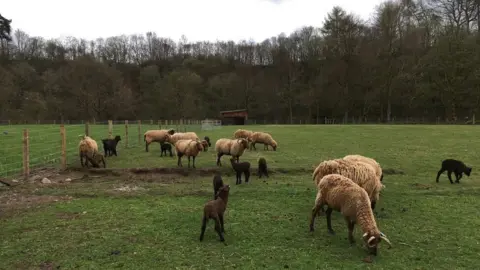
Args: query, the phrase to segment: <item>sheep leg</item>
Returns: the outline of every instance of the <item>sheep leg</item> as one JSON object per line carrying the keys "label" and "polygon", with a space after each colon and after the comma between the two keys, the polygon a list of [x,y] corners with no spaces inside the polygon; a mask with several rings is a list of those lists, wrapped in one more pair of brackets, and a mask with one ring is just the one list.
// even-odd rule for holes
{"label": "sheep leg", "polygon": [[221,226],[221,230],[223,234],[224,233],[225,235],[224,224],[224,218],[223,214],[220,214],[219,217]]}
{"label": "sheep leg", "polygon": [[193,168],[196,168],[195,164],[195,160],[196,158],[194,155],[193,158]]}
{"label": "sheep leg", "polygon": [[202,220],[201,233],[200,237],[200,241],[203,241],[204,235],[206,229],[207,221],[208,221],[205,215],[204,215]]}
{"label": "sheep leg", "polygon": [[241,172],[240,171],[236,171],[236,184],[238,184],[236,185],[241,184]]}
{"label": "sheep leg", "polygon": [[182,154],[181,153],[177,153],[178,155],[178,157],[177,166],[182,167],[184,166],[182,164],[181,161]]}
{"label": "sheep leg", "polygon": [[249,149],[253,150],[252,149],[256,150],[255,144],[253,141],[251,144],[251,148]]}
{"label": "sheep leg", "polygon": [[117,152],[116,149],[113,149],[113,153],[116,157],[117,156]]}
{"label": "sheep leg", "polygon": [[223,155],[222,153],[217,153],[217,166],[222,166],[222,165],[220,160]]}
{"label": "sheep leg", "polygon": [[79,154],[81,165],[83,168],[84,166],[83,159],[83,155],[81,154]]}
{"label": "sheep leg", "polygon": [[456,180],[455,183],[459,183],[459,181],[462,177],[462,173],[455,173]]}
{"label": "sheep leg", "polygon": [[[441,174],[446,170],[442,168],[438,171],[436,179],[437,184],[439,182],[439,178]],[[383,179],[383,175],[382,173],[382,178],[380,179]]]}
{"label": "sheep leg", "polygon": [[245,176],[245,182],[248,183],[249,181],[250,175],[250,171],[248,170],[244,172]]}
{"label": "sheep leg", "polygon": [[314,230],[315,217],[319,214],[318,213],[322,207],[324,205],[316,202],[316,204],[312,209],[311,217],[310,222],[310,232],[313,232]]}
{"label": "sheep leg", "polygon": [[149,152],[148,147],[149,147],[149,143],[147,142],[145,142],[145,148],[146,152]]}
{"label": "sheep leg", "polygon": [[448,171],[448,174],[447,172],[449,180],[452,185],[453,183],[451,176],[452,172],[452,171]]}
{"label": "sheep leg", "polygon": [[[173,157],[172,151],[170,148],[169,151],[170,157]],[[165,152],[165,157],[166,155],[166,150]]]}
{"label": "sheep leg", "polygon": [[215,219],[215,229],[219,236],[220,237],[220,241],[223,242],[225,241],[223,234],[221,230],[221,227],[219,218],[218,215]]}
{"label": "sheep leg", "polygon": [[347,222],[348,230],[348,239],[350,243],[350,244],[354,244],[356,242],[353,236],[354,227],[355,223],[351,221],[347,218],[345,218],[346,222]]}
{"label": "sheep leg", "polygon": [[329,207],[328,207],[326,211],[327,225],[328,232],[333,235],[335,235],[335,233],[333,229],[332,230],[331,221],[331,215],[333,211],[333,209]]}

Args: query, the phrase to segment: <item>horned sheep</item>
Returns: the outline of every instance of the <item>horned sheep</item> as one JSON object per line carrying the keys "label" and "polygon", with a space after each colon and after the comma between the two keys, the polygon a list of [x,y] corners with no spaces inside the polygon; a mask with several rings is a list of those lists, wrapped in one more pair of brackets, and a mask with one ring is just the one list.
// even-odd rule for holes
{"label": "horned sheep", "polygon": [[222,138],[218,140],[217,139],[215,146],[215,150],[217,154],[217,166],[222,166],[220,160],[223,155],[229,155],[236,159],[238,163],[240,157],[248,147],[248,142],[247,140],[242,138],[238,139],[232,139]]}
{"label": "horned sheep", "polygon": [[335,173],[342,175],[351,179],[362,188],[365,189],[371,201],[371,206],[374,210],[377,201],[379,200],[379,195],[382,188],[384,187],[377,176],[373,167],[369,164],[357,161],[358,162],[342,159],[335,159],[331,160],[327,160],[320,163],[314,171],[313,178],[318,189],[319,180],[326,175]]}
{"label": "horned sheep", "polygon": [[179,167],[183,167],[181,160],[181,159],[184,155],[188,157],[188,166],[190,169],[190,158],[193,157],[193,168],[197,168],[195,166],[195,159],[199,153],[203,150],[203,147],[200,141],[196,140],[178,140],[175,145],[176,152],[178,157],[178,161],[177,164]]}
{"label": "horned sheep", "polygon": [[171,135],[175,134],[175,131],[172,129],[168,129],[170,130],[149,130],[144,133],[145,149],[147,153],[148,151],[148,146],[153,142],[165,142],[167,137],[167,135]]}
{"label": "horned sheep", "polygon": [[261,132],[253,132],[249,139],[251,142],[250,149],[252,149],[252,148],[256,150],[255,143],[260,143],[264,144],[264,150],[268,150],[268,146],[271,146],[274,151],[276,151],[278,145],[277,143],[269,133]]}
{"label": "horned sheep", "polygon": [[381,182],[383,181],[383,172],[381,167],[379,163],[374,159],[360,155],[355,154],[353,155],[348,155],[342,158],[346,160],[347,160],[364,162],[370,164],[375,170],[375,171]]}
{"label": "horned sheep", "polygon": [[367,192],[350,179],[339,174],[330,174],[321,178],[318,185],[318,189],[315,201],[315,205],[312,209],[310,221],[310,231],[314,232],[314,226],[315,218],[324,205],[328,206],[326,214],[327,223],[327,227],[330,234],[335,234],[331,225],[331,215],[333,210],[341,212],[348,224],[348,239],[351,244],[355,243],[353,236],[354,226],[357,222],[363,232],[363,239],[366,243],[370,254],[377,255],[377,247],[381,240],[385,240],[391,248],[391,244],[387,237],[378,229],[370,204]]}

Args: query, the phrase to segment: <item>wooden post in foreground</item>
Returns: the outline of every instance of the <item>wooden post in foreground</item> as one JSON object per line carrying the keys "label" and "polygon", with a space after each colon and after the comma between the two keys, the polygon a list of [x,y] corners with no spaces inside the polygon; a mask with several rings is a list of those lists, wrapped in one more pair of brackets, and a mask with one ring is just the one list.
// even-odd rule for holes
{"label": "wooden post in foreground", "polygon": [[113,122],[112,120],[108,120],[108,133],[109,139],[112,139],[113,137]]}
{"label": "wooden post in foreground", "polygon": [[138,120],[138,141],[139,145],[140,145],[142,141],[141,126],[141,120]]}
{"label": "wooden post in foreground", "polygon": [[64,125],[60,125],[61,144],[61,168],[62,170],[66,170],[67,169],[66,156],[66,133]]}
{"label": "wooden post in foreground", "polygon": [[27,180],[29,177],[30,172],[29,167],[29,134],[28,129],[24,129],[23,132],[23,175],[25,180]]}
{"label": "wooden post in foreground", "polygon": [[88,136],[89,136],[89,123],[87,120],[85,123],[85,135]]}
{"label": "wooden post in foreground", "polygon": [[128,120],[125,120],[125,146],[127,149],[128,145]]}

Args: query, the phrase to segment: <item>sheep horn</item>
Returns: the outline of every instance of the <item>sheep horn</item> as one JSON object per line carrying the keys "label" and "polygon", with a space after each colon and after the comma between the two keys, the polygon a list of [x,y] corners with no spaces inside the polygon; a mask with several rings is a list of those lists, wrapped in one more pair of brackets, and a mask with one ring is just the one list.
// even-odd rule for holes
{"label": "sheep horn", "polygon": [[380,238],[386,241],[390,248],[392,247],[392,245],[388,238],[387,238],[385,234],[381,233],[380,234]]}

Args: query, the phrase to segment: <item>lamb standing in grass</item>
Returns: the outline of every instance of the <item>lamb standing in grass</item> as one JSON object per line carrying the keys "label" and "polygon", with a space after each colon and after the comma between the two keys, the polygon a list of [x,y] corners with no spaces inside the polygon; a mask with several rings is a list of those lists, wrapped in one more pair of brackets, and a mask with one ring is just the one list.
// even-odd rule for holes
{"label": "lamb standing in grass", "polygon": [[374,168],[369,164],[363,162],[340,159],[336,159],[332,160],[327,160],[320,163],[315,170],[313,174],[313,179],[317,187],[319,182],[325,175],[332,174],[340,174],[353,180],[358,185],[366,190],[370,198],[372,210],[375,208],[376,203],[379,199],[381,189],[384,187],[376,173]]}
{"label": "lamb standing in grass", "polygon": [[381,182],[383,181],[383,172],[381,167],[379,163],[375,160],[371,158],[360,155],[354,154],[356,155],[348,155],[342,158],[346,160],[357,161],[363,162],[372,165],[375,170],[375,171]]}
{"label": "lamb standing in grass", "polygon": [[258,173],[257,173],[260,179],[262,176],[263,175],[267,177],[267,178],[269,177],[268,172],[266,159],[264,157],[260,157],[258,160]]}
{"label": "lamb standing in grass", "polygon": [[[82,138],[79,143],[79,153],[81,165],[82,167],[87,166],[87,168],[89,167],[88,162],[88,158],[92,159],[94,154],[94,153],[98,152],[98,147],[97,142],[90,137],[86,135],[82,135]],[[84,158],[85,160],[85,165],[84,162]]]}
{"label": "lamb standing in grass", "polygon": [[252,149],[252,148],[256,150],[255,144],[258,143],[263,143],[264,145],[264,150],[268,150],[268,146],[271,146],[274,151],[276,151],[277,147],[277,143],[270,134],[263,132],[253,132],[249,139],[251,142],[250,149]]}
{"label": "lamb standing in grass", "polygon": [[147,153],[148,151],[148,146],[153,142],[165,142],[166,140],[167,135],[171,135],[175,134],[175,131],[172,129],[168,129],[170,130],[149,130],[146,132],[144,133],[145,149]]}
{"label": "lamb standing in grass", "polygon": [[164,153],[166,157],[167,155],[167,150],[169,153],[171,158],[172,156],[173,158],[172,149],[172,145],[168,143],[162,142],[160,142],[161,152],[161,157],[162,157]]}
{"label": "lamb standing in grass", "polygon": [[440,175],[444,172],[447,171],[449,180],[452,185],[453,183],[451,176],[451,173],[454,172],[455,174],[456,179],[455,183],[459,183],[460,179],[462,178],[462,174],[464,173],[468,176],[470,176],[472,169],[472,168],[465,165],[462,161],[451,159],[447,159],[442,161],[441,168],[438,172],[437,174],[436,181],[438,184]]}
{"label": "lamb standing in grass", "polygon": [[347,222],[348,228],[348,239],[351,244],[355,243],[353,236],[354,224],[358,223],[363,232],[363,238],[367,245],[369,252],[374,255],[377,255],[377,246],[383,238],[391,247],[391,244],[387,237],[378,229],[370,204],[370,200],[366,191],[348,178],[338,174],[329,174],[320,179],[314,207],[313,207],[310,220],[310,231],[314,232],[314,226],[315,218],[324,205],[328,206],[326,213],[327,223],[327,228],[330,234],[335,234],[331,225],[331,214],[333,210],[341,212]]}
{"label": "lamb standing in grass", "polygon": [[183,167],[181,160],[181,159],[184,155],[188,157],[188,168],[190,168],[190,158],[193,157],[193,168],[197,168],[195,166],[195,161],[196,157],[203,149],[201,142],[197,140],[178,140],[175,145],[175,147],[178,158],[177,166],[182,167]]}
{"label": "lamb standing in grass", "polygon": [[220,160],[223,155],[229,155],[236,159],[238,163],[240,157],[248,147],[248,142],[247,140],[242,138],[240,139],[229,139],[223,138],[218,140],[217,139],[215,146],[215,150],[217,154],[217,166],[222,166],[221,162]]}
{"label": "lamb standing in grass", "polygon": [[243,172],[245,177],[245,182],[247,183],[249,182],[250,172],[250,166],[251,166],[249,162],[235,162],[235,159],[232,157],[230,160],[232,167],[236,173],[236,185],[241,184],[241,176]]}
{"label": "lamb standing in grass", "polygon": [[220,238],[221,243],[225,241],[223,234],[225,233],[224,226],[224,214],[227,207],[230,185],[224,185],[219,189],[217,198],[206,203],[204,207],[204,211],[201,230],[200,241],[203,241],[204,235],[206,228],[207,223],[209,219],[213,219],[215,222],[215,229]]}
{"label": "lamb standing in grass", "polygon": [[116,148],[119,141],[121,141],[121,137],[118,135],[113,139],[104,139],[102,140],[104,151],[104,153],[105,157],[114,155],[117,156],[117,153]]}

